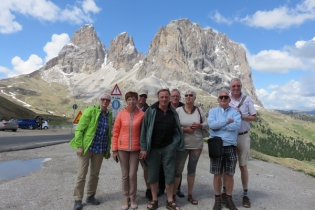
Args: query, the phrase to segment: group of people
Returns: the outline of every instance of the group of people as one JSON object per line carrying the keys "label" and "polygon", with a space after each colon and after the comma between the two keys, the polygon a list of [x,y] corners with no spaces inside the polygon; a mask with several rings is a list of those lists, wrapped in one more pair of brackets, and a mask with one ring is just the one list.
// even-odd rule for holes
{"label": "group of people", "polygon": [[101,203],[95,197],[99,175],[103,157],[107,159],[111,156],[115,161],[120,163],[122,174],[122,188],[123,200],[121,209],[137,209],[136,197],[137,191],[137,174],[139,161],[143,169],[146,186],[146,196],[150,201],[146,209],[153,210],[159,208],[158,197],[163,194],[165,188],[167,196],[166,208],[172,210],[180,210],[176,202],[176,196],[184,197],[180,189],[183,170],[187,160],[187,182],[188,190],[187,201],[194,205],[198,205],[198,201],[192,197],[197,165],[204,145],[203,129],[210,129],[210,139],[215,136],[222,137],[224,154],[218,158],[210,158],[210,172],[214,174],[213,183],[215,194],[214,210],[221,209],[221,203],[225,203],[228,208],[232,210],[237,209],[232,200],[232,194],[234,182],[233,178],[238,158],[244,191],[243,200],[243,206],[249,208],[251,204],[248,195],[248,182],[247,161],[250,149],[250,140],[248,132],[250,128],[249,122],[258,120],[252,100],[241,92],[241,81],[233,78],[230,85],[230,93],[225,90],[220,91],[218,98],[218,106],[209,110],[209,115],[207,119],[202,108],[195,105],[197,92],[190,88],[184,92],[185,103],[180,102],[181,95],[179,89],[160,89],[157,94],[158,101],[149,107],[146,102],[148,91],[129,92],[125,93],[126,108],[119,112],[113,124],[112,115],[108,109],[111,99],[110,94],[103,94],[99,97],[100,105],[88,107],[83,113],[75,132],[75,138],[69,143],[76,151],[78,158],[78,170],[74,193],[74,210],[79,210],[83,208],[82,201],[86,176],[90,164],[90,174],[87,186],[87,194],[86,203],[97,205]]}

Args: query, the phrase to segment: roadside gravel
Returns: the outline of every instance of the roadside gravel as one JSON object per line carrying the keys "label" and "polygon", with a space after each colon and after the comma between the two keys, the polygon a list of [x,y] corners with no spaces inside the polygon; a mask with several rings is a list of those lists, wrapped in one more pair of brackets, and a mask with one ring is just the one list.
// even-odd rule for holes
{"label": "roadside gravel", "polygon": [[[52,158],[51,160],[43,163],[43,168],[25,176],[10,180],[0,182],[0,210],[22,210],[26,209],[35,210],[52,209],[64,210],[73,208],[73,190],[76,174],[76,154],[68,144],[65,143],[57,145],[27,150],[0,153],[0,162],[12,160],[25,160],[37,158]],[[312,177],[277,164],[264,162],[259,160],[251,159],[248,166],[250,175],[250,185],[249,194],[252,204],[252,210],[260,210],[264,209],[273,210],[280,210],[314,209],[315,203],[314,199],[315,191],[315,179]],[[115,209],[121,209],[122,200],[121,185],[121,173],[120,166],[113,159],[103,161],[96,198],[97,197],[102,203],[98,206],[85,205],[83,210],[102,209],[108,210]],[[194,206],[187,202],[187,193],[186,170],[183,176],[182,189],[186,194],[185,198],[177,198],[177,202],[182,210],[199,209],[212,209],[214,202],[214,194],[212,180],[213,176],[209,172],[210,163],[207,153],[207,147],[205,146],[198,165],[195,185],[193,194],[194,198],[199,200],[199,205]],[[138,176],[138,190],[137,201],[140,209],[145,209],[148,202],[144,197],[145,191],[145,187],[142,168],[139,165]],[[236,171],[235,178],[235,184],[233,195],[233,199],[239,210],[244,209],[241,204],[242,200],[242,190],[239,170]],[[159,198],[159,209],[165,209],[166,196],[164,195]]]}

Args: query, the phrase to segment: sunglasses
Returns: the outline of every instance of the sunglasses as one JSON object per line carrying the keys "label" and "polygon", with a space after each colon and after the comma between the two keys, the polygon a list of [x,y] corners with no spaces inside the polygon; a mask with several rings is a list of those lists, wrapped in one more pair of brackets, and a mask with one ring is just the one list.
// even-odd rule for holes
{"label": "sunglasses", "polygon": [[185,97],[193,97],[193,94],[185,94]]}
{"label": "sunglasses", "polygon": [[106,101],[106,102],[110,102],[112,100],[104,98],[103,98],[99,99],[103,102]]}
{"label": "sunglasses", "polygon": [[238,88],[242,86],[240,85],[232,85],[231,87],[233,88],[238,87]]}
{"label": "sunglasses", "polygon": [[145,95],[140,95],[140,97],[147,98],[147,96]]}
{"label": "sunglasses", "polygon": [[227,100],[228,98],[229,100],[229,96],[225,96],[227,95],[223,96],[218,96],[220,97],[218,98],[222,100],[223,98]]}

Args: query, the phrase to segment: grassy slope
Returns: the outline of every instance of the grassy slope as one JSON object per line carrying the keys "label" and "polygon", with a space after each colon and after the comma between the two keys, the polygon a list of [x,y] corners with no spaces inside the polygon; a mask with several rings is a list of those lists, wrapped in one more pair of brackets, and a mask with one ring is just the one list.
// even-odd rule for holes
{"label": "grassy slope", "polygon": [[[295,119],[290,116],[282,114],[277,111],[259,110],[260,118],[263,118],[263,123],[269,125],[271,129],[274,133],[280,133],[285,136],[290,136],[296,139],[301,139],[305,142],[311,142],[315,145],[315,134],[314,130],[315,124],[314,122],[306,121]],[[252,150],[251,155],[254,158],[265,160],[265,161],[278,163],[289,167],[299,171],[303,171],[310,175],[315,176],[315,160],[309,161],[301,161],[291,158],[282,158],[270,156],[261,153],[254,150]],[[260,137],[266,135],[258,132],[257,129],[252,129],[252,132],[256,132]]]}

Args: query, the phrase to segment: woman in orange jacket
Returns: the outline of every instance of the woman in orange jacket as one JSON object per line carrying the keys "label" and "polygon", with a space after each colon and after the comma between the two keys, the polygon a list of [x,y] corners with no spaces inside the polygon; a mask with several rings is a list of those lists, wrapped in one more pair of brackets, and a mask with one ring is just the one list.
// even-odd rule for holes
{"label": "woman in orange jacket", "polygon": [[138,94],[135,92],[129,92],[125,94],[125,98],[127,105],[126,109],[119,112],[115,121],[113,130],[112,143],[112,156],[118,163],[119,159],[122,172],[122,190],[124,198],[122,209],[129,209],[129,200],[131,209],[137,209],[136,199],[137,185],[137,174],[139,159],[139,155],[141,147],[140,144],[141,123],[145,113],[137,108]]}

